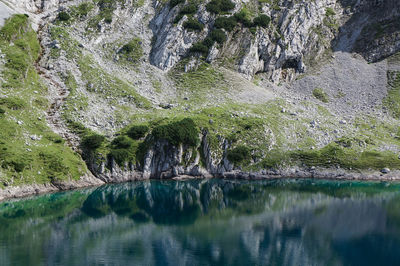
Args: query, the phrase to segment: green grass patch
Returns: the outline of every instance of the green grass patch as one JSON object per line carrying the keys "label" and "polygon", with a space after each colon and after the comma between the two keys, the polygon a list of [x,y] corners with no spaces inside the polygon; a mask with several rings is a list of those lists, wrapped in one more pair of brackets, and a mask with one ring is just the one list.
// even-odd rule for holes
{"label": "green grass patch", "polygon": [[32,29],[28,18],[23,15],[14,15],[5,22],[5,26],[0,31],[0,49],[5,54],[7,62],[2,71],[2,75],[5,81],[2,85],[2,92],[5,96],[0,99],[0,106],[5,112],[0,118],[0,173],[1,171],[0,181],[1,185],[17,185],[37,183],[46,183],[63,180],[75,180],[87,172],[86,166],[79,155],[75,154],[65,143],[61,137],[53,133],[47,125],[43,113],[48,109],[48,101],[42,96],[47,94],[47,89],[42,83],[34,65],[39,55],[40,47],[36,34]]}
{"label": "green grass patch", "polygon": [[190,146],[194,146],[198,145],[199,141],[199,129],[191,118],[186,118],[179,121],[174,122],[164,125],[160,125],[156,127],[152,130],[152,135],[157,139],[164,139],[173,145],[185,144]]}
{"label": "green grass patch", "polygon": [[119,51],[119,53],[123,58],[132,63],[138,63],[140,59],[143,55],[142,41],[140,38],[136,37],[123,46],[122,47]]}
{"label": "green grass patch", "polygon": [[396,118],[400,118],[400,72],[388,72],[388,93],[387,95],[383,101],[383,106]]}
{"label": "green grass patch", "polygon": [[99,67],[90,56],[85,56],[78,61],[79,67],[82,74],[82,79],[86,82],[88,91],[94,93],[102,95],[102,97],[109,97],[114,98],[114,102],[118,98],[124,98],[133,103],[139,108],[150,109],[152,105],[148,100],[136,92],[135,88],[120,79],[109,74]]}
{"label": "green grass patch", "polygon": [[312,93],[315,98],[325,103],[328,103],[329,101],[329,97],[325,91],[321,88],[318,88],[314,89]]}

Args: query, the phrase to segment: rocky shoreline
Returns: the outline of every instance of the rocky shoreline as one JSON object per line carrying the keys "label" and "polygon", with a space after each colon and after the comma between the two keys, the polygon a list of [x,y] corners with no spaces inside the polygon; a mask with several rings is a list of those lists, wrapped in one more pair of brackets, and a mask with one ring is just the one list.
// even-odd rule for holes
{"label": "rocky shoreline", "polygon": [[[328,169],[312,169],[308,170],[294,169],[287,169],[283,170],[272,170],[253,173],[240,171],[235,171],[227,172],[223,174],[206,176],[200,176],[180,175],[164,180],[188,180],[196,178],[214,178],[237,179],[255,180],[285,178],[301,178],[338,180],[373,181],[386,181],[393,182],[400,181],[400,170],[390,171],[383,171],[355,172],[351,172],[340,169],[335,171]],[[0,190],[0,201],[37,195],[72,190],[82,188],[99,186],[114,183],[119,183],[144,180],[150,180],[146,178],[138,178],[138,175],[133,175],[131,179],[124,179],[123,181],[115,180],[111,182],[105,182],[95,177],[91,174],[87,174],[77,181],[54,182],[50,184],[37,184],[9,187]]]}

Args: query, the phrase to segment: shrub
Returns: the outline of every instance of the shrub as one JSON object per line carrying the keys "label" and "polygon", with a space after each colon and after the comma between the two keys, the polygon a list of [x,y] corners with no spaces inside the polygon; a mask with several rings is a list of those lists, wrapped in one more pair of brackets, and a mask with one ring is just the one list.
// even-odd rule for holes
{"label": "shrub", "polygon": [[196,4],[192,3],[191,3],[187,5],[186,5],[180,10],[180,14],[185,15],[191,14],[195,14],[197,10],[197,8]]}
{"label": "shrub", "polygon": [[90,150],[94,150],[100,147],[103,143],[105,139],[105,137],[101,135],[95,134],[91,134],[93,135],[85,136],[82,141],[82,146]]}
{"label": "shrub", "polygon": [[216,19],[214,25],[215,27],[220,29],[222,28],[230,32],[231,31],[233,30],[237,23],[236,18],[232,16],[230,17],[220,17]]}
{"label": "shrub", "polygon": [[190,52],[194,53],[198,53],[207,54],[209,49],[206,45],[200,42],[199,43],[195,43],[190,49]]}
{"label": "shrub", "polygon": [[250,157],[250,150],[248,147],[241,145],[233,149],[228,151],[227,156],[228,160],[233,163],[235,164],[240,163],[244,161]]}
{"label": "shrub", "polygon": [[203,41],[202,43],[207,47],[209,48],[212,47],[215,42],[212,38],[211,40],[211,37],[206,37]]}
{"label": "shrub", "polygon": [[170,8],[172,8],[176,6],[181,3],[183,3],[186,1],[184,0],[172,0],[169,2]]}
{"label": "shrub", "polygon": [[197,10],[197,6],[193,3],[191,3],[183,7],[182,8],[177,16],[175,17],[174,22],[174,23],[178,23],[183,17],[184,15],[188,15],[195,14]]}
{"label": "shrub", "polygon": [[336,15],[335,11],[331,8],[326,8],[326,15],[327,17]]}
{"label": "shrub", "polygon": [[128,130],[127,135],[131,138],[135,140],[142,138],[145,136],[149,129],[149,127],[145,125],[136,125],[134,126],[133,126]]}
{"label": "shrub", "polygon": [[312,93],[314,97],[321,101],[325,103],[328,103],[329,102],[329,98],[327,94],[322,90],[324,89],[319,88],[315,88],[317,89],[314,89]]}
{"label": "shrub", "polygon": [[67,12],[63,11],[58,14],[58,19],[61,21],[68,21],[70,18],[70,16]]}
{"label": "shrub", "polygon": [[104,14],[104,22],[108,24],[111,24],[112,20],[112,12],[108,12]]}
{"label": "shrub", "polygon": [[6,114],[5,113],[6,111],[4,109],[0,108],[0,115]]}
{"label": "shrub", "polygon": [[254,18],[253,23],[255,26],[265,27],[264,28],[268,26],[270,22],[271,18],[269,16],[262,14],[258,16],[259,17]]}
{"label": "shrub", "polygon": [[243,9],[239,12],[234,14],[236,21],[242,23],[244,26],[249,27],[252,25],[252,22],[250,18],[249,11],[248,13],[247,9]]}
{"label": "shrub", "polygon": [[129,151],[126,149],[115,149],[111,150],[108,156],[114,159],[118,165],[123,165],[125,161],[126,162],[130,155]]}
{"label": "shrub", "polygon": [[235,3],[229,0],[213,0],[206,5],[206,10],[212,13],[216,14],[220,14],[220,13],[229,11],[235,8]]}
{"label": "shrub", "polygon": [[111,144],[113,148],[122,149],[126,149],[131,147],[133,143],[133,141],[127,137],[125,136],[118,136],[118,137],[114,139],[111,143]]}
{"label": "shrub", "polygon": [[193,120],[189,118],[185,118],[185,119],[165,125],[158,126],[153,129],[152,134],[156,139],[164,139],[173,145],[177,146],[179,144],[186,144],[192,146],[197,146],[199,139],[198,135],[199,133],[198,129]]}
{"label": "shrub", "polygon": [[221,11],[226,12],[227,12],[235,8],[235,3],[229,0],[219,0],[220,4]]}
{"label": "shrub", "polygon": [[220,29],[217,29],[213,30],[210,34],[210,38],[215,41],[221,44],[225,42],[227,38],[225,32],[224,34],[223,30]]}
{"label": "shrub", "polygon": [[140,59],[143,55],[143,50],[142,45],[141,47],[142,42],[140,38],[135,38],[123,46],[122,47],[119,51],[119,53],[124,55],[125,56],[127,60],[135,62],[139,61]]}
{"label": "shrub", "polygon": [[87,16],[90,11],[92,10],[93,6],[91,3],[87,3],[85,2],[86,3],[81,3],[78,7],[77,9],[78,13],[79,16],[82,17]]}
{"label": "shrub", "polygon": [[203,24],[198,21],[194,19],[190,19],[186,21],[185,21],[183,25],[183,26],[185,29],[199,31],[203,30],[204,26]]}
{"label": "shrub", "polygon": [[136,142],[126,136],[120,136],[116,138],[111,142],[111,150],[108,156],[113,158],[117,163],[118,165],[122,165],[126,162],[131,162],[135,161],[136,156],[135,156],[137,148]]}

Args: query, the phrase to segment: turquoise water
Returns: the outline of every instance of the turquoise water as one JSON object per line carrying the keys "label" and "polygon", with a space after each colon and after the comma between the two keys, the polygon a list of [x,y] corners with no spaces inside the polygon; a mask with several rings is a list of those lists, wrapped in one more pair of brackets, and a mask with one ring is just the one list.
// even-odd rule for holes
{"label": "turquoise water", "polygon": [[400,263],[400,184],[390,183],[283,179],[279,180],[245,181],[210,179],[210,180],[136,182],[54,194],[0,203],[0,265],[221,265],[395,265]]}

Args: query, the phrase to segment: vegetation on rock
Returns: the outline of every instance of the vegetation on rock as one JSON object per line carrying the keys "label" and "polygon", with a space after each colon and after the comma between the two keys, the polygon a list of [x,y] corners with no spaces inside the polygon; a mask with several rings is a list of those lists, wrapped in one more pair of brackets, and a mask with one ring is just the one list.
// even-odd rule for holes
{"label": "vegetation on rock", "polygon": [[0,31],[0,49],[4,55],[7,62],[1,70],[1,75],[4,81],[1,83],[3,96],[0,101],[0,106],[5,112],[0,118],[0,186],[17,185],[31,183],[48,183],[55,180],[68,180],[77,179],[88,171],[86,166],[78,154],[74,153],[48,126],[43,116],[48,107],[47,99],[43,97],[48,91],[42,82],[34,66],[35,61],[39,58],[40,47],[36,33],[31,29],[29,18],[24,15],[15,15],[6,20],[4,27]]}
{"label": "vegetation on rock", "polygon": [[314,97],[321,101],[325,103],[328,103],[329,101],[329,97],[326,93],[322,88],[317,88],[313,90],[313,93],[312,91]]}

